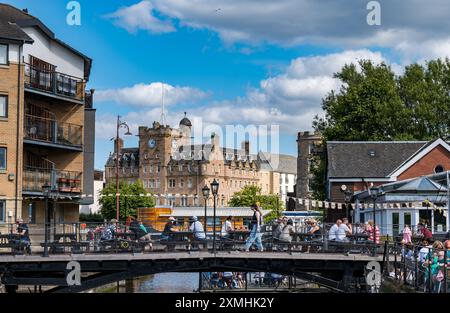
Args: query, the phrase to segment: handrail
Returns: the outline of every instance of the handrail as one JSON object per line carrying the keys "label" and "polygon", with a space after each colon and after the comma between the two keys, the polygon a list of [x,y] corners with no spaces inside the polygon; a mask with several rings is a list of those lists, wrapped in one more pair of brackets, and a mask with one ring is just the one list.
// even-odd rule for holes
{"label": "handrail", "polygon": [[82,132],[83,126],[77,124],[59,121],[55,119],[51,119],[33,115],[25,114],[24,129],[24,138],[35,140],[46,141],[46,142],[72,146],[82,146]]}
{"label": "handrail", "polygon": [[67,74],[55,71],[50,71],[38,68],[28,63],[25,63],[25,86],[29,88],[35,89],[65,97],[72,98],[77,100],[84,101],[85,97],[85,91],[86,81],[82,78],[77,77]]}

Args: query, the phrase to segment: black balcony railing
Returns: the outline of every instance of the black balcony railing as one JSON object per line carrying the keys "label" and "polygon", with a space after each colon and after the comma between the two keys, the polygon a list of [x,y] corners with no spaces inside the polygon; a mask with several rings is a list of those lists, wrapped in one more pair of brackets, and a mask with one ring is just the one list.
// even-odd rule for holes
{"label": "black balcony railing", "polygon": [[74,124],[62,122],[56,120],[30,115],[25,115],[24,130],[24,138],[27,139],[42,141],[63,145],[82,147],[82,126]]}
{"label": "black balcony railing", "polygon": [[82,190],[81,185],[82,172],[80,172],[57,170],[40,168],[30,167],[25,167],[23,174],[23,191],[27,192],[42,192],[42,186],[47,185],[52,186],[52,190],[62,193],[80,194]]}
{"label": "black balcony railing", "polygon": [[85,97],[85,86],[86,84],[84,79],[54,71],[48,71],[40,69],[29,64],[25,64],[25,85],[26,87],[46,92],[65,97],[72,98],[77,100],[84,101]]}

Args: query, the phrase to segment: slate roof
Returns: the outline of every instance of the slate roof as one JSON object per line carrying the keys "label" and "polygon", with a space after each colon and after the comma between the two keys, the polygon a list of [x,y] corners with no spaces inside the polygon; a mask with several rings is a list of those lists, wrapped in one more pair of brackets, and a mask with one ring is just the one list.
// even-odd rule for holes
{"label": "slate roof", "polygon": [[261,166],[264,169],[275,171],[281,173],[293,174],[297,174],[297,158],[294,156],[282,154],[276,154],[265,152],[258,152],[258,159],[260,160]]}
{"label": "slate roof", "polygon": [[34,41],[14,22],[18,19],[14,18],[17,14],[16,13],[16,9],[8,5],[4,4],[0,4],[0,38],[5,39],[17,41],[24,41],[28,43],[32,43]]}
{"label": "slate roof", "polygon": [[[139,149],[137,148],[124,148],[120,150],[119,161],[119,166],[121,167],[125,165],[128,166],[134,165],[132,166],[138,167],[139,165]],[[113,153],[109,155],[109,156],[105,166],[108,167],[114,167],[116,158],[114,153]]]}
{"label": "slate roof", "polygon": [[327,143],[328,165],[328,174],[329,178],[385,178],[407,160],[418,152],[422,148],[430,143],[426,141],[395,141],[385,142],[381,141],[373,142],[343,142],[331,141]]}

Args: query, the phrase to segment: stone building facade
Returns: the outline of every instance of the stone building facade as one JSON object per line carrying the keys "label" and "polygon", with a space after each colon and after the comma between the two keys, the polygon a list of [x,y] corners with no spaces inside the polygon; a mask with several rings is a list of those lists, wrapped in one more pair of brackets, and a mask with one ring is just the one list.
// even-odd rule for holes
{"label": "stone building facade", "polygon": [[[272,155],[268,159],[266,154],[259,153],[255,154],[250,154],[250,141],[242,142],[242,149],[233,149],[221,147],[218,134],[212,134],[210,142],[206,144],[194,145],[191,141],[191,130],[192,124],[186,116],[180,122],[178,130],[154,121],[152,127],[139,126],[139,146],[135,148],[124,148],[122,139],[118,144],[119,150],[111,154],[105,166],[105,172],[106,184],[115,183],[116,167],[115,169],[116,155],[119,155],[119,180],[131,183],[137,180],[141,181],[148,192],[155,194],[159,205],[185,206],[200,206],[204,204],[202,193],[202,188],[216,179],[220,184],[217,206],[226,206],[234,193],[240,191],[244,186],[253,185],[261,188],[263,194],[280,194],[280,175],[285,173],[285,166],[273,161],[281,155]],[[295,165],[295,157],[290,157],[289,161]],[[212,205],[211,197],[208,205]]]}
{"label": "stone building facade", "polygon": [[[295,191],[295,197],[303,199],[311,199],[312,194],[311,183],[313,177],[311,171],[312,162],[319,152],[320,153],[319,147],[322,141],[322,137],[316,133],[312,133],[308,131],[298,132],[297,143],[298,150],[297,161],[297,175]],[[308,209],[296,202],[296,209],[301,210]]]}

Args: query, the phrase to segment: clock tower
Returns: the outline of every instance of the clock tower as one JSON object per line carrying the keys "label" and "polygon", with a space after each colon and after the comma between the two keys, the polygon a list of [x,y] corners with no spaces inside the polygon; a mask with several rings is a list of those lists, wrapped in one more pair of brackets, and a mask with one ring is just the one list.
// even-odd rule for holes
{"label": "clock tower", "polygon": [[151,128],[143,126],[139,127],[139,155],[140,161],[139,178],[154,180],[156,187],[153,189],[155,193],[165,193],[167,182],[167,166],[175,152],[178,152],[181,146],[190,144],[191,127],[192,125],[185,112],[185,117],[181,120],[179,129],[174,129],[167,125],[162,125],[158,122],[154,122]]}

